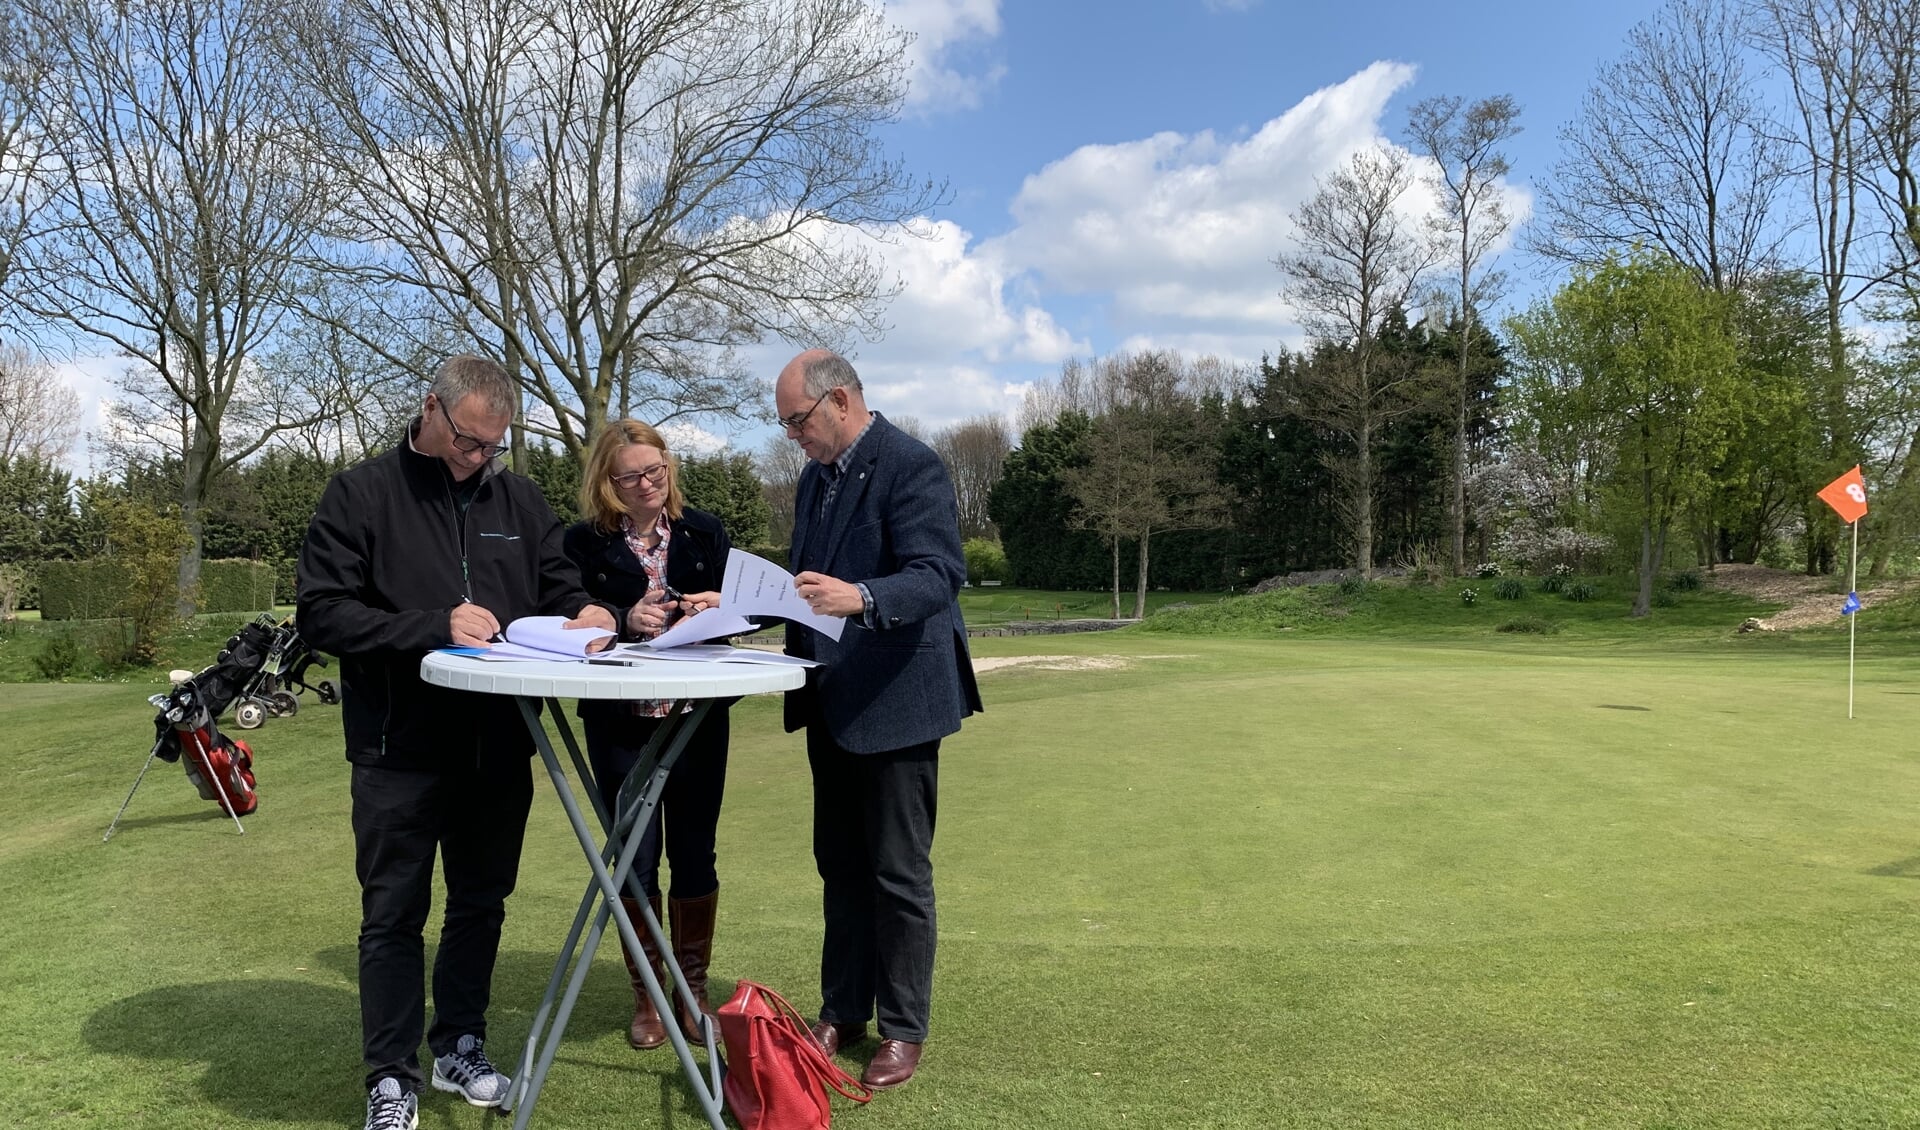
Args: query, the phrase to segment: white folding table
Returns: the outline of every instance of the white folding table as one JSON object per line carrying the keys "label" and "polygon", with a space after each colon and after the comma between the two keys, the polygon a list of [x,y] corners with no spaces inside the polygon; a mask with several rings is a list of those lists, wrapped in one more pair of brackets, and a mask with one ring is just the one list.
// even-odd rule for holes
{"label": "white folding table", "polygon": [[[594,662],[494,661],[437,651],[422,659],[422,679],[451,689],[514,696],[593,873],[534,1019],[503,1110],[514,1113],[514,1130],[525,1130],[609,919],[634,954],[642,951],[637,930],[648,930],[682,1001],[695,1005],[667,938],[632,870],[641,835],[656,808],[668,774],[696,727],[717,699],[795,689],[804,684],[803,668],[730,662],[649,661],[636,665]],[[561,705],[560,699],[668,700],[675,704],[619,790],[613,813],[608,813]],[[674,1020],[670,1001],[648,963],[640,963],[645,989],[662,1017],[672,1046],[713,1130],[725,1130],[721,1115],[721,1059],[711,1018],[698,1008],[709,1067],[704,1075]],[[536,710],[543,698],[606,837],[597,843]],[[618,897],[624,887],[639,902],[641,922],[633,922]]]}

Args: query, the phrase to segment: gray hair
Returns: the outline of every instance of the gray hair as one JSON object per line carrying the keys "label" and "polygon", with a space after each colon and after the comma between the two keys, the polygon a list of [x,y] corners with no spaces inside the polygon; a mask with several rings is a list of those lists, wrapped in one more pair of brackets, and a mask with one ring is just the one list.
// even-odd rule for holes
{"label": "gray hair", "polygon": [[860,379],[850,363],[836,354],[828,354],[802,364],[803,395],[808,398],[822,398],[833,388],[844,387],[856,392],[863,392]]}
{"label": "gray hair", "polygon": [[518,405],[518,392],[513,380],[498,363],[479,355],[463,354],[448,358],[437,371],[429,390],[450,412],[468,395],[478,395],[489,415],[513,415]]}

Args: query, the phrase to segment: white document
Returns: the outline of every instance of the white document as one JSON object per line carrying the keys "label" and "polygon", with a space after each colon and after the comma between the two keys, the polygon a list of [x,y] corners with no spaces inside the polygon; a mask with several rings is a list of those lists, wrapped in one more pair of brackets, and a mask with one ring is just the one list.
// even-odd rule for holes
{"label": "white document", "polygon": [[757,625],[726,607],[719,607],[680,618],[670,627],[652,639],[631,647],[663,652],[700,644],[707,640],[756,631]]}
{"label": "white document", "polygon": [[615,636],[614,632],[601,628],[585,627],[568,629],[562,626],[569,618],[561,616],[536,616],[516,619],[505,628],[505,642],[497,642],[485,649],[471,648],[451,649],[475,658],[497,661],[517,660],[582,661],[592,656],[587,649],[597,642]]}
{"label": "white document", "polygon": [[810,667],[819,666],[818,661],[752,648],[735,647],[727,645],[692,643],[661,650],[651,650],[644,644],[623,645],[609,658],[622,659],[631,656],[641,659],[687,662],[727,662],[753,665]]}
{"label": "white document", "polygon": [[845,617],[816,614],[806,605],[794,589],[794,576],[779,565],[734,547],[728,557],[721,604],[725,611],[741,616],[768,616],[780,618],[809,627],[834,640],[839,640],[846,625]]}

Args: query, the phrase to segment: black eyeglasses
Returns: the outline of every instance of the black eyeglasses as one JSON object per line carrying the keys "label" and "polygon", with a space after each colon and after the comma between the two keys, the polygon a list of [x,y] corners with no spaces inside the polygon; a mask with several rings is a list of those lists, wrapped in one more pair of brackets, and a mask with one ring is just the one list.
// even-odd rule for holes
{"label": "black eyeglasses", "polygon": [[776,417],[776,423],[785,429],[793,431],[798,431],[802,430],[810,417],[827,397],[840,386],[835,386],[822,394],[806,412],[790,417]]}
{"label": "black eyeglasses", "polygon": [[621,488],[633,488],[643,479],[656,487],[664,484],[668,471],[668,464],[662,463],[642,471],[609,474],[608,479]]}
{"label": "black eyeglasses", "polygon": [[443,401],[436,401],[453,434],[453,445],[457,450],[468,453],[481,452],[489,459],[498,457],[509,450],[509,445],[502,443],[489,443],[461,431],[453,421]]}

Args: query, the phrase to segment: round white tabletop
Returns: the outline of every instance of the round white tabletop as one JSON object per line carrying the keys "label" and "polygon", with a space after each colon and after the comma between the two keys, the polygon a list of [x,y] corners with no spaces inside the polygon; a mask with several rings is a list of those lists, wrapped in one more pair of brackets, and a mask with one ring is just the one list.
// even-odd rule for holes
{"label": "round white tabletop", "polygon": [[545,698],[653,700],[706,699],[792,690],[804,685],[805,671],[802,667],[715,661],[658,661],[636,664],[524,661],[496,661],[432,651],[421,661],[421,677],[429,683],[459,690]]}

